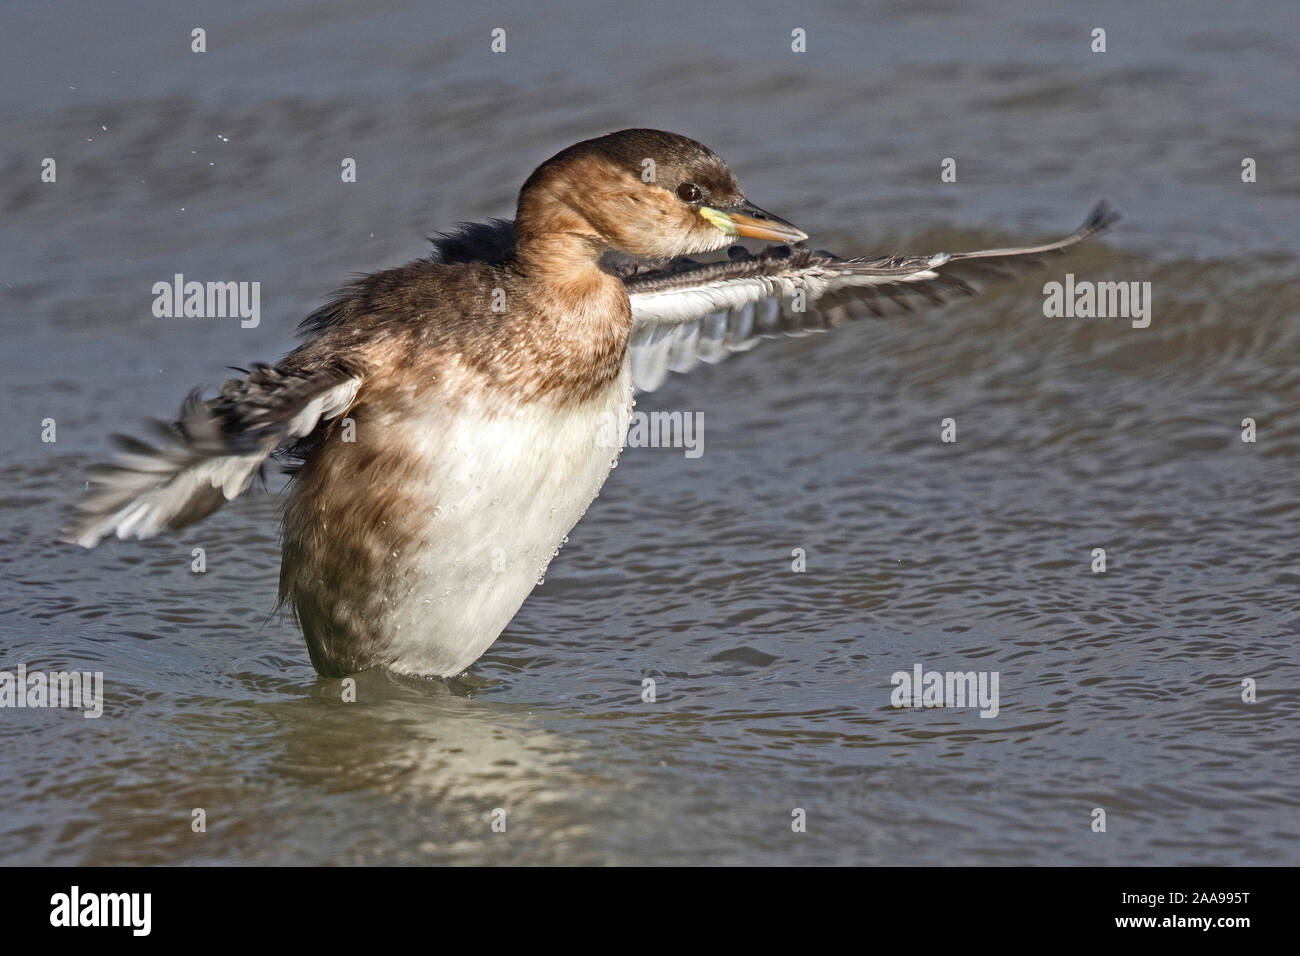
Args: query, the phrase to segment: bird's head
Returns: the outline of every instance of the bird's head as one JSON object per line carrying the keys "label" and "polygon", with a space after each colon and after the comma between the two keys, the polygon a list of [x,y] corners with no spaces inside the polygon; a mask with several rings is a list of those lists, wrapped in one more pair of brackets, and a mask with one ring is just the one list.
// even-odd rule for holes
{"label": "bird's head", "polygon": [[611,248],[636,257],[662,258],[721,249],[739,237],[793,243],[809,238],[801,230],[748,202],[728,165],[707,147],[687,137],[651,129],[629,129],[579,143],[558,153],[537,168],[520,190],[516,227],[521,242],[561,237],[587,245],[595,257]]}

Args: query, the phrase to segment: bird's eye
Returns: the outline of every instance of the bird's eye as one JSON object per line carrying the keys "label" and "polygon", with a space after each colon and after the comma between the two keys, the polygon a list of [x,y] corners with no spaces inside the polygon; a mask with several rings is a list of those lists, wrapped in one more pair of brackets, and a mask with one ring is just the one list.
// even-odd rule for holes
{"label": "bird's eye", "polygon": [[677,194],[681,200],[688,203],[698,201],[702,195],[701,189],[696,184],[687,182],[680,185],[677,190]]}

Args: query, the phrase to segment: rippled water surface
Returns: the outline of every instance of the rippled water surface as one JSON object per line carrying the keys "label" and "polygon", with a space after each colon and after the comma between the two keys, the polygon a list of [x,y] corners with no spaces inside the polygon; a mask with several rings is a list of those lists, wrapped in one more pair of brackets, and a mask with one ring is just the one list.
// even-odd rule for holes
{"label": "rippled water surface", "polygon": [[[613,13],[607,5],[389,3],[134,5],[8,3],[0,16],[0,313],[6,344],[0,352],[0,668],[103,670],[108,693],[101,720],[66,711],[0,710],[0,861],[11,863],[1299,863],[1300,573],[1300,303],[1296,5],[1244,4],[818,3],[809,8],[667,2]],[[671,380],[638,408],[703,411],[706,453],[631,448],[539,588],[490,652],[461,679],[437,683],[361,674],[354,704],[313,673],[294,625],[270,614],[279,562],[274,493],[252,494],[178,536],[82,551],[54,540],[64,509],[115,432],[171,411],[191,385],[224,379],[224,367],[282,355],[296,321],[350,275],[422,256],[425,236],[460,220],[506,214],[531,167],[571,141],[632,124],[665,127],[704,140],[725,155],[753,198],[846,255],[949,250],[1062,235],[1103,195],[1127,215],[1107,237],[1031,276],[950,306],[778,343]],[[174,276],[262,282],[262,324],[153,318],[151,285]],[[1065,275],[1152,283],[1152,324],[1043,317],[1041,283]],[[890,675],[914,667],[999,673],[1001,711],[892,709]],[[343,156],[358,159],[358,183],[338,181]],[[193,27],[208,29],[208,53],[188,52]],[[958,160],[958,183],[938,182],[943,157]],[[490,29],[507,29],[507,53],[489,53]],[[1088,51],[1095,26],[1107,28],[1109,53]],[[191,548],[206,549],[208,573],[190,573]],[[794,27],[807,30],[808,53],[788,52]],[[944,417],[958,421],[957,444],[938,441]],[[45,156],[58,160],[57,184],[39,182]],[[193,808],[206,808],[208,833],[190,832]],[[807,810],[807,833],[791,832],[792,808]],[[1257,160],[1258,182],[1240,182],[1245,156]],[[1258,702],[1241,701],[1242,678],[1258,681]],[[1240,441],[1244,417],[1258,422],[1258,442]],[[496,807],[508,811],[507,833],[490,831]],[[1107,549],[1106,574],[1089,569],[1096,547]],[[807,572],[791,572],[793,548],[807,551]],[[1096,807],[1108,812],[1107,833],[1090,831]],[[40,441],[45,418],[57,421],[57,443]],[[641,702],[644,678],[657,681],[657,702]]]}

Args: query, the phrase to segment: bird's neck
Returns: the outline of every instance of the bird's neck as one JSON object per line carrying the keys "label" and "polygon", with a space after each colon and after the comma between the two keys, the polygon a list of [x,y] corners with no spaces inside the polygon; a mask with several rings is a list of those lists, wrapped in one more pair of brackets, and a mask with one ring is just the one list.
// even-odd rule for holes
{"label": "bird's neck", "polygon": [[550,276],[562,276],[598,269],[599,259],[606,247],[597,230],[582,212],[563,199],[564,189],[547,188],[551,185],[546,183],[533,188],[520,197],[515,221],[516,257],[522,269],[535,279],[544,280]]}
{"label": "bird's neck", "polygon": [[628,334],[631,326],[631,313],[626,290],[621,280],[600,268],[600,258],[608,246],[582,214],[546,191],[538,191],[521,199],[516,220],[515,266],[528,282],[535,301],[546,302],[556,323],[567,332],[584,339]]}

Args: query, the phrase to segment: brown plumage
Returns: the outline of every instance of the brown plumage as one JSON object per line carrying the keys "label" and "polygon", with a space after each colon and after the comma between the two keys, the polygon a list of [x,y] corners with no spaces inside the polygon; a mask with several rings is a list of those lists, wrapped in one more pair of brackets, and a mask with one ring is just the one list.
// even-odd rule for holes
{"label": "brown plumage", "polygon": [[[997,270],[1056,251],[1105,227],[1112,217],[1103,208],[1075,235],[1053,245],[952,256],[851,260],[784,247],[711,265],[678,258],[661,270],[602,267],[607,252],[660,260],[720,249],[736,236],[799,243],[806,235],[748,202],[723,160],[692,139],[653,130],[627,130],[570,146],[538,167],[520,190],[515,221],[466,227],[437,239],[435,256],[359,279],[301,323],[306,342],[275,366],[260,365],[207,400],[192,394],[175,425],[155,428],[156,445],[121,438],[126,455],[97,471],[69,538],[90,548],[108,534],[140,538],[191,524],[240,493],[274,452],[296,468],[285,510],[280,597],[296,613],[317,671],[335,677],[380,664],[408,674],[447,675],[465,669],[497,638],[605,480],[627,430],[634,376],[646,388],[693,356],[682,343],[745,349],[756,336],[814,327],[802,304],[823,299],[834,310],[898,300],[908,291],[936,300],[946,290],[970,291],[962,271]],[[629,359],[630,338],[654,358],[636,374]],[[767,317],[756,323],[754,304],[763,302]]]}
{"label": "brown plumage", "polygon": [[[803,234],[747,203],[726,164],[695,140],[653,130],[628,130],[575,145],[540,165],[521,189],[510,242],[484,255],[446,242],[443,254],[363,278],[346,288],[302,324],[308,340],[275,367],[257,366],[247,379],[228,382],[213,400],[192,399],[156,448],[128,439],[128,457],[101,471],[71,537],[89,547],[106,534],[143,537],[195,521],[241,491],[269,454],[277,450],[298,464],[285,511],[280,596],[298,615],[316,669],[333,676],[380,663],[413,673],[452,673],[471,663],[505,626],[562,538],[593,498],[619,450],[597,440],[604,417],[625,424],[632,395],[627,352],[633,317],[623,279],[600,266],[606,252],[659,258],[720,248],[752,221],[760,233],[799,239]],[[493,500],[468,502],[469,498],[487,488]],[[469,568],[449,573],[440,561]]]}

